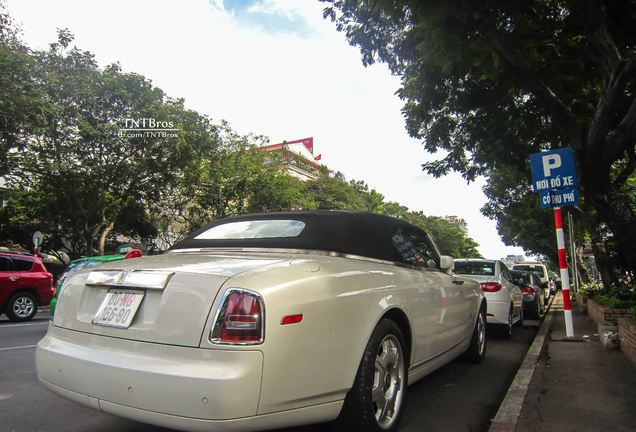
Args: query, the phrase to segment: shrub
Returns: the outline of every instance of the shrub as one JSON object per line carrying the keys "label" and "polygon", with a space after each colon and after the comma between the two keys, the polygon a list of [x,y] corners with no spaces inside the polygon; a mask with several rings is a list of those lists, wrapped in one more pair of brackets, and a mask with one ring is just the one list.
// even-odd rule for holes
{"label": "shrub", "polygon": [[592,298],[599,303],[610,308],[629,308],[636,307],[636,285],[632,284],[625,284],[613,285],[606,289],[604,289],[602,283],[594,281],[590,283],[582,285],[579,292],[589,298]]}
{"label": "shrub", "polygon": [[582,284],[579,289],[579,293],[589,298],[593,298],[597,295],[602,293],[604,289],[602,283],[597,281],[593,281],[588,283]]}
{"label": "shrub", "polygon": [[626,300],[606,295],[597,295],[593,298],[598,303],[610,308],[631,308],[636,307],[636,300]]}

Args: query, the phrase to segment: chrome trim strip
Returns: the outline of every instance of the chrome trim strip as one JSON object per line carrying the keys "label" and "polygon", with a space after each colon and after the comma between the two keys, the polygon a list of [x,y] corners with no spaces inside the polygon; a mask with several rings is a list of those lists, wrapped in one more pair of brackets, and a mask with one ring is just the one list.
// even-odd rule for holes
{"label": "chrome trim strip", "polygon": [[[266,320],[265,322],[266,315],[264,302],[261,294],[251,290],[242,288],[228,288],[221,299],[208,337],[209,342],[216,345],[247,346],[259,345],[263,343],[265,338]],[[259,302],[261,309],[261,337],[259,341],[247,342],[234,342],[222,341],[218,338],[213,338],[213,334],[219,320],[220,315],[224,312],[224,308],[226,305],[226,301],[228,297],[232,292],[243,292],[254,296]]]}
{"label": "chrome trim strip", "polygon": [[[167,285],[170,279],[176,273],[172,272],[159,270],[133,270],[109,269],[107,270],[96,270],[89,273],[86,280],[85,285],[90,286],[103,286],[119,288],[133,288],[140,289],[163,290]],[[151,277],[155,277],[159,280],[149,282],[136,280],[135,279],[146,274]]]}
{"label": "chrome trim strip", "polygon": [[420,367],[425,365],[425,364],[438,358],[458,347],[460,345],[466,341],[467,337],[464,337],[460,342],[435,355],[419,362],[410,366],[409,369],[409,373]]}

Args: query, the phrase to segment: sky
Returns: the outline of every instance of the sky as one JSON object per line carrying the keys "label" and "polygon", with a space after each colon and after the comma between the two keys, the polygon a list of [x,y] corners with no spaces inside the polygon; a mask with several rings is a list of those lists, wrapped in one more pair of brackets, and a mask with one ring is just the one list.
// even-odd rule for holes
{"label": "sky", "polygon": [[33,48],[45,48],[55,40],[57,28],[68,28],[75,36],[75,46],[93,52],[101,67],[118,61],[124,70],[142,74],[172,97],[184,98],[187,107],[208,115],[215,121],[226,120],[241,134],[253,133],[268,136],[272,144],[313,136],[315,153],[322,155],[321,162],[350,179],[363,180],[390,200],[434,216],[457,215],[468,222],[468,234],[480,244],[479,250],[485,258],[497,258],[523,254],[522,248],[505,247],[497,234],[496,223],[482,216],[479,210],[487,200],[482,191],[483,178],[469,185],[456,173],[436,180],[422,171],[421,164],[441,156],[426,153],[420,141],[408,137],[401,112],[403,102],[394,94],[400,87],[399,77],[392,76],[384,64],[363,67],[359,50],[347,43],[344,34],[337,32],[333,23],[322,18],[323,3],[311,0],[7,0],[8,11],[22,28],[24,41]]}

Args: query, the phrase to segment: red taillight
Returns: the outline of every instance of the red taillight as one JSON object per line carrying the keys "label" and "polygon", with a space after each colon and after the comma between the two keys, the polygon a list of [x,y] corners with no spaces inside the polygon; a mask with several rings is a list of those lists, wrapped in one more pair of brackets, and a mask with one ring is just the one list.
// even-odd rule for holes
{"label": "red taillight", "polygon": [[285,325],[294,324],[302,322],[303,318],[303,314],[297,314],[293,315],[289,315],[285,316],[281,319],[281,325]]}
{"label": "red taillight", "polygon": [[501,284],[497,282],[482,282],[484,283],[480,283],[481,289],[485,292],[497,292],[501,290]]}
{"label": "red taillight", "polygon": [[535,290],[531,287],[525,286],[526,287],[521,287],[521,292],[525,294],[533,295],[535,294]]}
{"label": "red taillight", "polygon": [[216,318],[214,326],[212,330],[211,337],[212,342],[217,343],[256,344],[263,342],[264,337],[264,307],[261,297],[257,294],[250,291],[235,289],[230,289],[226,294]]}

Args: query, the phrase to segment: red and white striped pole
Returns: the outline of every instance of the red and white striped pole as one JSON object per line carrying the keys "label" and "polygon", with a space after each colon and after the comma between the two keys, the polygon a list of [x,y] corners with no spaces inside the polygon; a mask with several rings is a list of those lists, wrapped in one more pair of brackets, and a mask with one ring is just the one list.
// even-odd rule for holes
{"label": "red and white striped pole", "polygon": [[574,337],[570,296],[569,292],[570,288],[569,275],[568,271],[566,253],[564,235],[562,217],[561,208],[555,206],[554,211],[554,216],[557,240],[559,264],[562,287],[563,306],[566,330],[566,337]]}

